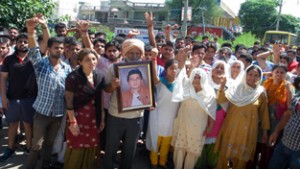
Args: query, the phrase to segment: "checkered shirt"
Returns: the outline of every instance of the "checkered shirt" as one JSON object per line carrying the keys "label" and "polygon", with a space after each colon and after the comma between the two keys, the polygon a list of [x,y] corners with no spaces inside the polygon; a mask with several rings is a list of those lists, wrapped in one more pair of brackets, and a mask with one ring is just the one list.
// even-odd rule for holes
{"label": "checkered shirt", "polygon": [[292,100],[292,107],[294,111],[287,124],[285,127],[282,140],[283,144],[290,149],[295,151],[299,151],[300,149],[300,92],[296,93],[298,94],[295,94]]}
{"label": "checkered shirt", "polygon": [[62,61],[60,63],[60,67],[57,72],[54,70],[52,65],[47,57],[42,58],[40,52],[39,48],[30,48],[28,54],[29,58],[33,64],[35,71],[37,80],[38,90],[38,94],[36,99],[32,107],[39,113],[43,115],[48,116],[59,117],[65,115],[65,104],[64,100],[65,90],[65,80],[68,74],[72,71],[70,66]]}

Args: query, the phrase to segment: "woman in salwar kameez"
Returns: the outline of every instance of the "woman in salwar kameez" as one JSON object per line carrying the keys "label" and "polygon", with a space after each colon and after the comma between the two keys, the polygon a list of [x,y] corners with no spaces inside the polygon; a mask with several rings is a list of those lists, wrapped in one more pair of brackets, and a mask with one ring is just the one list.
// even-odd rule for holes
{"label": "woman in salwar kameez", "polygon": [[264,88],[260,84],[262,77],[262,71],[258,66],[252,65],[247,68],[243,78],[239,83],[230,87],[224,91],[225,81],[225,77],[218,92],[217,101],[220,103],[229,101],[230,105],[225,119],[220,131],[215,147],[215,152],[219,152],[219,157],[217,165],[217,169],[224,169],[228,168],[228,161],[232,160],[233,165],[233,169],[245,169],[247,162],[253,158],[255,151],[258,132],[258,121],[261,120],[262,128],[264,130],[263,135],[264,141],[267,142],[267,131],[270,127],[269,115],[268,114],[267,97]]}
{"label": "woman in salwar kameez", "polygon": [[78,68],[68,75],[66,82],[66,103],[68,119],[67,120],[69,126],[66,130],[67,148],[65,155],[65,161],[64,168],[69,169],[93,169],[97,152],[99,149],[99,131],[103,129],[104,125],[103,112],[101,106],[101,92],[105,85],[104,75],[96,70],[95,69],[97,62],[97,54],[91,49],[82,49],[78,55],[78,60],[80,64]]}
{"label": "woman in salwar kameez", "polygon": [[174,123],[172,144],[174,148],[174,159],[175,169],[182,169],[184,163],[184,169],[190,169],[194,168],[197,161],[201,153],[203,146],[205,142],[205,134],[211,130],[213,126],[213,122],[215,118],[216,106],[216,100],[214,91],[212,87],[208,85],[207,74],[204,69],[200,68],[196,68],[192,70],[190,78],[188,78],[184,67],[180,72],[177,78],[173,93],[172,101],[177,102],[181,102],[179,109],[177,118],[176,118]]}

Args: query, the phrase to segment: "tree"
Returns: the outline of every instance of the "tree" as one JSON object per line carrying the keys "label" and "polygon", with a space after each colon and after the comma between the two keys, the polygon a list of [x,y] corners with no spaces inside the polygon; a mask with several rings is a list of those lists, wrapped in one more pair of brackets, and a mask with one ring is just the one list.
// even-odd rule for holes
{"label": "tree", "polygon": [[[189,0],[189,2],[188,6],[192,7],[192,23],[197,24],[201,23],[202,20],[201,15],[202,10],[198,7],[202,7],[207,9],[206,10],[204,13],[204,16],[206,24],[212,24],[213,22],[213,18],[216,16],[220,16],[222,15],[222,11],[220,7],[218,6],[216,1],[208,0]],[[177,22],[181,22],[181,8],[182,10],[184,0],[166,0],[166,4],[167,4],[171,12],[174,11],[176,11],[177,15],[174,17],[177,17]],[[171,14],[171,15],[175,16],[172,14]]]}
{"label": "tree", "polygon": [[11,27],[15,27],[19,29],[22,29],[25,25],[25,20],[31,17],[35,14],[37,13],[41,13],[47,18],[53,15],[55,7],[58,5],[52,0],[1,0],[0,9],[0,25],[3,26],[7,28]]}
{"label": "tree", "polygon": [[276,21],[277,15],[276,6],[278,6],[278,1],[274,0],[249,0],[241,4],[241,7],[239,13],[239,17],[241,21],[243,27],[243,31],[247,32],[251,32],[256,36],[261,38],[264,35],[265,31],[272,29],[276,25]]}
{"label": "tree", "polygon": [[279,30],[282,31],[287,31],[292,33],[296,33],[298,28],[299,30],[300,28],[300,18],[297,19],[297,18],[291,15],[285,14],[284,14],[280,16],[280,21]]}

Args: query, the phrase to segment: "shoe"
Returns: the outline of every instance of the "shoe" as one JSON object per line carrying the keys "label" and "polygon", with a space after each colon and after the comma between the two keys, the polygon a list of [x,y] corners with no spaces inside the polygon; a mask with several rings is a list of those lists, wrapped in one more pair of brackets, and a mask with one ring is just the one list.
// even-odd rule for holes
{"label": "shoe", "polygon": [[166,165],[159,165],[159,168],[162,169],[168,169],[170,168]]}
{"label": "shoe", "polygon": [[16,150],[9,149],[11,148],[6,148],[3,155],[0,157],[0,162],[4,162],[8,160],[10,158],[11,158],[15,151]]}
{"label": "shoe", "polygon": [[150,169],[158,169],[158,166],[156,165],[151,165]]}
{"label": "shoe", "polygon": [[143,140],[141,139],[139,139],[137,143],[137,147],[145,147],[145,144]]}
{"label": "shoe", "polygon": [[26,147],[23,149],[24,154],[29,155],[30,151],[30,149]]}
{"label": "shoe", "polygon": [[57,161],[52,165],[52,169],[63,169],[64,167],[64,163],[62,163],[58,161]]}

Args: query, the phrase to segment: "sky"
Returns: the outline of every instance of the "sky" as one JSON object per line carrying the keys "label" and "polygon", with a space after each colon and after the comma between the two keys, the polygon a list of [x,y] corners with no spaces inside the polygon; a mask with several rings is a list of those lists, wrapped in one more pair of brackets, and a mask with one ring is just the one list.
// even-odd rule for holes
{"label": "sky", "polygon": [[[300,17],[300,0],[283,0],[283,4],[282,11],[283,14],[290,14],[296,17]],[[221,0],[229,6],[233,8],[232,9],[237,15],[240,7],[240,4],[246,1],[247,0]]]}
{"label": "sky", "polygon": [[[282,11],[283,14],[290,14],[296,17],[300,17],[300,0],[283,0],[283,4]],[[227,6],[230,6],[235,13],[235,14],[239,14],[238,13],[240,7],[240,4],[246,1],[247,0],[222,0],[223,2],[227,4]],[[166,0],[130,0],[128,1],[137,2],[142,2],[157,3],[161,3],[165,1]],[[94,0],[77,0],[77,1],[94,2],[96,1]]]}
{"label": "sky", "polygon": [[[300,17],[300,0],[283,0],[283,4],[282,11],[283,14],[290,14],[296,17]],[[234,14],[238,14],[238,13],[240,6],[240,4],[246,1],[247,0],[221,0],[229,6],[231,6],[233,11],[236,13]],[[164,1],[165,0],[131,0],[129,1],[136,2],[145,2],[160,3]]]}

